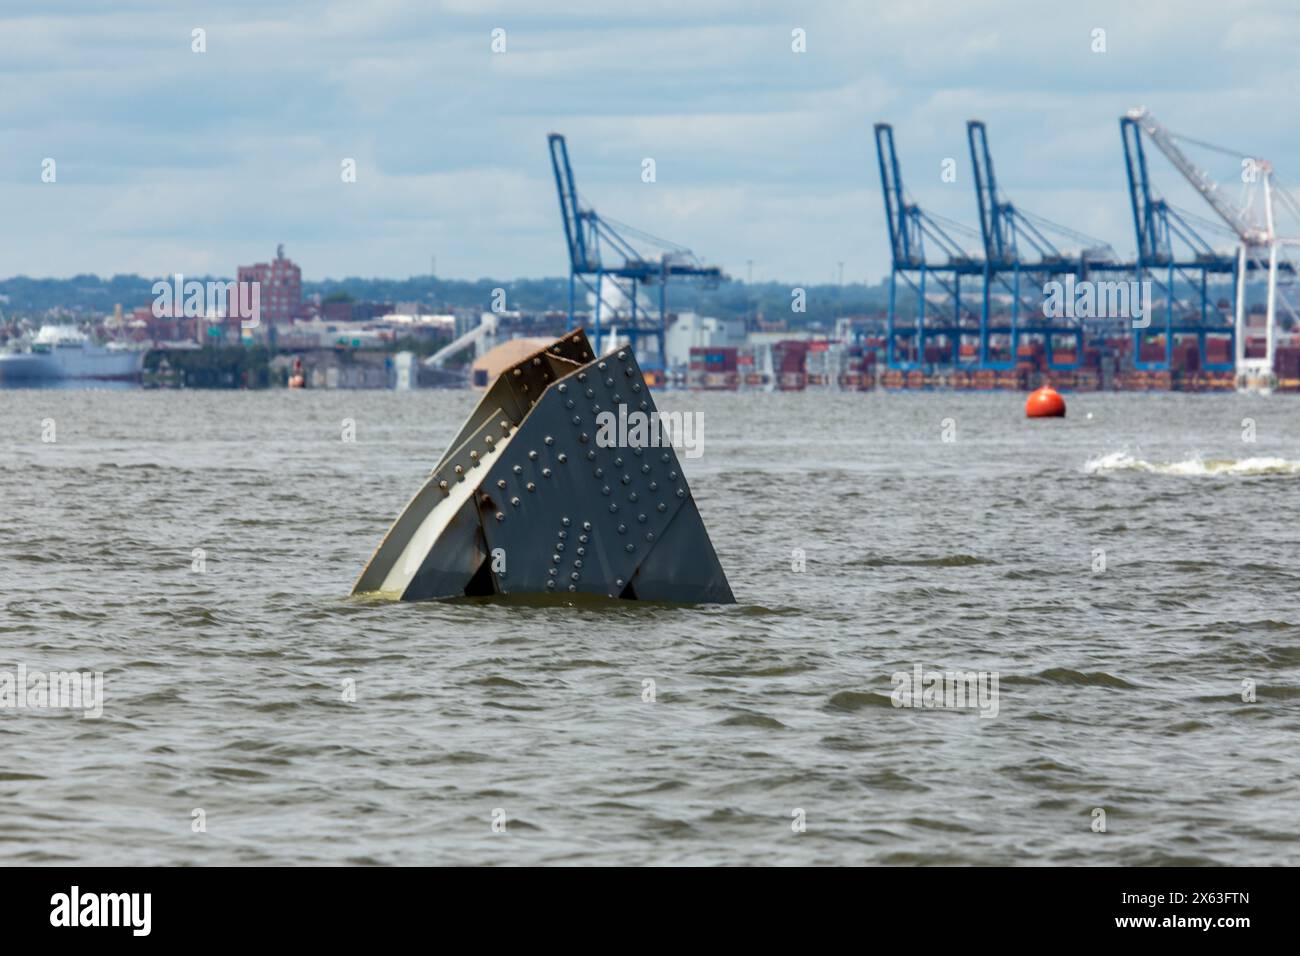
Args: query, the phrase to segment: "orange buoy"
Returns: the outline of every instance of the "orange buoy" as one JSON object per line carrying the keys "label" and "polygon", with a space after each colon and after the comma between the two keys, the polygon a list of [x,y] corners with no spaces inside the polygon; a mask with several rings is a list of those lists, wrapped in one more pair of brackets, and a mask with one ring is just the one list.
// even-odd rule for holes
{"label": "orange buoy", "polygon": [[1026,416],[1031,418],[1048,417],[1063,417],[1067,414],[1064,400],[1058,392],[1049,386],[1043,386],[1031,393],[1026,400],[1025,409]]}

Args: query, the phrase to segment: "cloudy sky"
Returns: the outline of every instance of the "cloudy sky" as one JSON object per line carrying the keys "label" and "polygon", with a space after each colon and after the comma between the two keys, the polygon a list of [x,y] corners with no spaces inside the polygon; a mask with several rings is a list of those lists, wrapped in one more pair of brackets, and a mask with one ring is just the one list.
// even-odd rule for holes
{"label": "cloudy sky", "polygon": [[[1133,251],[1117,118],[1140,103],[1178,132],[1270,157],[1281,172],[1300,182],[1300,128],[1293,90],[1300,89],[1300,17],[1294,0],[1098,2],[925,0],[850,2],[515,0],[234,0],[156,3],[0,2],[0,275],[232,273],[238,264],[266,259],[281,241],[311,279],[352,275],[399,277],[430,271],[456,278],[562,275],[567,264],[546,145],[549,130],[567,133],[579,191],[598,211],[684,244],[740,278],[752,259],[755,280],[830,282],[843,261],[845,279],[878,281],[889,262],[870,124],[894,122],[907,188],[922,205],[973,225],[976,220],[963,127],[969,117],[987,121],[1000,185],[1018,205]],[[957,182],[941,181],[941,162],[957,159]],[[193,29],[206,30],[206,53],[191,52]],[[657,182],[641,182],[644,158],[655,159]],[[357,182],[341,181],[343,160],[356,160]],[[794,29],[806,32],[806,53],[791,52]],[[496,28],[505,30],[505,53],[490,49]],[[1105,53],[1093,52],[1095,29],[1105,30]],[[46,159],[54,159],[55,182],[41,181]]]}

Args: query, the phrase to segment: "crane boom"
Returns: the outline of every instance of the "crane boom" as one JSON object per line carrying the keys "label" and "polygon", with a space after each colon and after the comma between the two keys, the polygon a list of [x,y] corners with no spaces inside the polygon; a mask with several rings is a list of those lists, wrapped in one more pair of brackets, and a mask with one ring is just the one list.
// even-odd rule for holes
{"label": "crane boom", "polygon": [[981,121],[973,120],[967,122],[967,131],[979,211],[986,261],[1001,263],[1008,260],[1007,237],[1002,215],[1003,210],[999,202],[996,180],[988,144],[985,124]]}
{"label": "crane boom", "polygon": [[565,138],[562,134],[552,133],[547,136],[561,210],[571,265],[574,269],[583,270],[590,268],[592,264],[588,255],[587,236],[583,228],[583,213],[580,207]]}
{"label": "crane boom", "polygon": [[[1221,195],[1217,183],[1186,156],[1177,146],[1168,130],[1144,108],[1140,107],[1128,111],[1127,116],[1140,126],[1160,150],[1247,246],[1260,246],[1268,244],[1273,240],[1269,230],[1259,228],[1234,205]],[[1261,164],[1266,184],[1269,173],[1268,164]]]}
{"label": "crane boom", "polygon": [[911,265],[915,260],[909,223],[908,206],[904,194],[899,165],[894,147],[892,126],[886,123],[875,123],[874,130],[887,221],[890,235],[893,261],[897,264]]}

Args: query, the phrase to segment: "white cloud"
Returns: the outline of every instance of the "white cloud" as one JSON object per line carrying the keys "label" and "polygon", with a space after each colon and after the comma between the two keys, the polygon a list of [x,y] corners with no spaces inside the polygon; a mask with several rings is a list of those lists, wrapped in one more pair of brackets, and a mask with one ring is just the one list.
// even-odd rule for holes
{"label": "white cloud", "polygon": [[[1020,0],[975,5],[949,0],[889,4],[674,1],[645,8],[577,0],[538,6],[521,0],[304,4],[239,0],[197,13],[126,0],[115,14],[86,14],[76,3],[53,0],[25,16],[0,17],[0,127],[6,147],[0,151],[0,274],[66,275],[86,271],[231,271],[286,241],[309,276],[419,273],[436,253],[440,272],[466,276],[559,274],[565,255],[544,137],[550,129],[568,133],[580,191],[603,212],[689,246],[736,271],[751,257],[762,277],[825,279],[842,259],[851,274],[881,275],[888,261],[870,124],[881,118],[895,123],[905,182],[923,205],[975,225],[963,122],[975,116],[988,122],[1000,184],[1017,203],[1128,250],[1132,245],[1117,118],[1126,107],[1145,102],[1173,128],[1275,157],[1284,174],[1297,153],[1293,54],[1300,18],[1286,0],[1251,0],[1228,9],[1210,0],[1137,4],[1112,0],[1075,9]],[[508,29],[509,53],[494,56],[487,41],[494,25]],[[959,161],[959,183],[940,183],[938,162],[949,155]],[[640,183],[640,160],[648,155],[659,163],[656,185]],[[341,158],[358,159],[359,183],[339,183]],[[208,54],[189,52],[191,27],[208,29]],[[59,183],[40,184],[40,160],[58,159]],[[808,53],[790,52],[790,29],[807,29]],[[1107,30],[1107,53],[1090,52],[1091,29]],[[1164,169],[1161,187],[1176,196],[1180,184]]]}

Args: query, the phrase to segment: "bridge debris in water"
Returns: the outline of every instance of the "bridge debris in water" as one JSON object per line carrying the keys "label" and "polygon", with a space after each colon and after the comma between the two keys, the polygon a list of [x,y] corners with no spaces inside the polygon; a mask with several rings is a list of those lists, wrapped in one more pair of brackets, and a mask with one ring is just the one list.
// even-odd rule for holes
{"label": "bridge debris in water", "polygon": [[655,418],[659,414],[631,349],[622,349],[597,360],[584,333],[578,329],[504,371],[482,398],[427,481],[392,526],[353,587],[353,594],[378,593],[404,600],[496,595],[582,594],[615,598],[694,603],[734,603],[734,598],[682,472],[675,449],[667,444],[611,445],[598,441],[597,416],[604,410],[618,415],[621,405]]}

